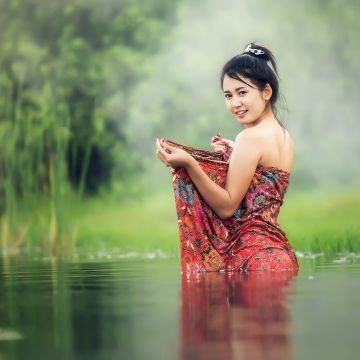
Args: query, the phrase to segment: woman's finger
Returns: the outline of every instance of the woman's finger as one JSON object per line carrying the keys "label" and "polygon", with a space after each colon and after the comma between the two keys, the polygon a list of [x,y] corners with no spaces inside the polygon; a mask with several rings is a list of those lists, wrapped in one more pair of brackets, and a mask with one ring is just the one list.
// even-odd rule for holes
{"label": "woman's finger", "polygon": [[157,145],[157,149],[160,155],[161,154],[164,158],[166,160],[167,160],[167,156],[168,154],[163,148],[161,145],[159,140],[157,138],[156,147]]}
{"label": "woman's finger", "polygon": [[219,140],[215,142],[214,142],[210,145],[214,146],[215,145],[222,144],[223,146],[224,142],[223,140]]}
{"label": "woman's finger", "polygon": [[220,134],[217,134],[217,135],[211,138],[211,142],[213,142],[221,140],[222,138]]}
{"label": "woman's finger", "polygon": [[157,147],[157,157],[162,161],[168,163],[168,157],[167,159],[168,154],[161,146],[158,142]]}
{"label": "woman's finger", "polygon": [[230,140],[224,139],[223,138],[223,142],[229,146],[234,147],[234,142]]}
{"label": "woman's finger", "polygon": [[165,157],[164,153],[166,153],[162,148],[158,139],[156,139],[156,155],[159,160],[166,166],[168,167],[171,166],[168,162],[166,158]]}
{"label": "woman's finger", "polygon": [[162,162],[167,166],[169,166],[169,164],[167,160],[159,153],[158,152],[157,156],[161,162]]}
{"label": "woman's finger", "polygon": [[157,155],[160,160],[164,162],[168,163],[168,160],[165,154],[167,153],[164,154],[164,151],[160,152],[162,151],[159,151],[158,155]]}
{"label": "woman's finger", "polygon": [[212,144],[213,148],[225,148],[225,144],[221,143],[215,143],[217,144]]}
{"label": "woman's finger", "polygon": [[223,146],[218,146],[220,145],[214,147],[214,149],[215,152],[223,152],[224,154],[225,150],[225,147]]}
{"label": "woman's finger", "polygon": [[170,152],[170,153],[176,150],[177,148],[173,146],[172,146],[167,143],[166,143],[162,138],[160,142],[161,146],[166,150],[169,150]]}

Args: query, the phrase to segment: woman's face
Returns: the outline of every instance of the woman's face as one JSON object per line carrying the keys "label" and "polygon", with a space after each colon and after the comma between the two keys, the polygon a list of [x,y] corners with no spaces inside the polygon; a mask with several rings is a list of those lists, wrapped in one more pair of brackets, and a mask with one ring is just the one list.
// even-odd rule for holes
{"label": "woman's face", "polygon": [[223,82],[223,91],[224,93],[226,106],[230,113],[242,124],[246,127],[250,127],[255,125],[260,122],[263,116],[267,113],[269,101],[272,92],[269,83],[262,92],[247,78],[239,76],[244,82],[225,75]]}

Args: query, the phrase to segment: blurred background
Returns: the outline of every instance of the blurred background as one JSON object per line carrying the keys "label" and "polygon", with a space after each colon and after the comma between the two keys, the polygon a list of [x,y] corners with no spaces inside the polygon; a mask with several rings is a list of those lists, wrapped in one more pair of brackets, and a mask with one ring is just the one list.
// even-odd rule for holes
{"label": "blurred background", "polygon": [[359,156],[360,152],[358,84],[360,80],[359,64],[360,4],[354,0],[306,0],[295,3],[289,0],[271,2],[263,0],[221,2],[214,0],[190,1],[148,0],[0,0],[0,178],[1,250],[3,255],[22,252],[43,256],[86,257],[179,256],[178,230],[170,171],[155,158],[155,138],[159,137],[210,150],[210,138],[217,133],[232,140],[243,128],[226,112],[219,79],[222,65],[231,57],[242,52],[247,43],[255,41],[271,49],[277,59],[280,78],[280,118],[292,135],[296,145],[296,159],[279,221],[298,255],[360,250],[360,231]]}

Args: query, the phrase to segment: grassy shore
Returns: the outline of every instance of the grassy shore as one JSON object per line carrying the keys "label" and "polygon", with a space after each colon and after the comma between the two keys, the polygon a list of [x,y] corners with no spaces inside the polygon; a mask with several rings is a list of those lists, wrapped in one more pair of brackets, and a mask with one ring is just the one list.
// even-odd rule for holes
{"label": "grassy shore", "polygon": [[[112,201],[102,201],[98,200],[88,201],[86,205],[75,220],[79,227],[77,243],[77,248],[86,250],[99,249],[118,249],[122,252],[128,252],[132,251],[145,252],[160,250],[175,254],[179,253],[179,244],[177,220],[173,195],[169,190],[161,194],[156,194],[142,200],[132,201],[122,205]],[[279,217],[279,222],[286,233],[293,248],[298,251],[316,253],[322,252],[330,254],[341,252],[360,252],[360,195],[357,191],[353,190],[342,193],[329,194],[313,193],[287,193]]]}
{"label": "grassy shore", "polygon": [[342,252],[360,252],[360,193],[356,188],[342,193],[336,193],[329,191],[309,193],[292,193],[285,197],[285,200],[279,216],[279,222],[286,233],[290,242],[295,250],[306,252],[317,253],[321,252],[331,254]]}
{"label": "grassy shore", "polygon": [[[179,257],[179,237],[175,204],[171,187],[167,187],[160,192],[150,195],[145,198],[131,199],[121,201],[109,195],[105,197],[81,200],[71,199],[63,202],[63,235],[61,241],[61,248],[65,250],[66,256],[96,254],[128,254],[161,252]],[[279,222],[286,234],[295,251],[314,253],[336,254],[340,252],[360,252],[360,193],[354,189],[342,193],[322,192],[305,193],[293,192],[287,193],[279,217]],[[31,252],[35,249],[39,249],[43,256],[51,253],[51,237],[54,232],[54,225],[51,221],[51,216],[46,215],[46,211],[40,207],[36,212],[30,212],[18,226],[20,233],[24,229],[21,239],[14,239],[25,251]],[[4,233],[4,225],[1,232]]]}

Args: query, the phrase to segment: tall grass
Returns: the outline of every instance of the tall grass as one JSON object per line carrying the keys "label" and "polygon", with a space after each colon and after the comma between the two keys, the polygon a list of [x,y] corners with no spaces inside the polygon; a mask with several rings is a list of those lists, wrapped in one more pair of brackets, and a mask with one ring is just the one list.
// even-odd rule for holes
{"label": "tall grass", "polygon": [[344,192],[333,192],[335,191],[305,193],[295,192],[286,197],[280,213],[279,221],[285,231],[294,248],[306,252],[317,253],[321,252],[330,254],[342,252],[360,252],[360,192],[356,189],[350,189]]}
{"label": "tall grass", "polygon": [[3,253],[17,250],[25,246],[29,238],[29,232],[33,225],[34,218],[28,215],[37,212],[39,203],[44,206],[43,220],[38,225],[46,235],[47,241],[39,242],[39,246],[45,247],[48,252],[54,254],[62,247],[67,246],[63,210],[63,200],[68,188],[66,169],[66,153],[70,135],[70,117],[65,103],[50,84],[45,84],[37,93],[24,91],[24,85],[19,76],[19,82],[10,81],[3,73],[1,80],[3,88],[7,90],[6,99],[2,98],[1,104],[6,106],[1,107],[0,128],[0,192],[2,199],[1,232],[1,244]]}

